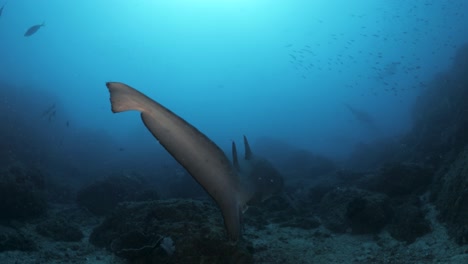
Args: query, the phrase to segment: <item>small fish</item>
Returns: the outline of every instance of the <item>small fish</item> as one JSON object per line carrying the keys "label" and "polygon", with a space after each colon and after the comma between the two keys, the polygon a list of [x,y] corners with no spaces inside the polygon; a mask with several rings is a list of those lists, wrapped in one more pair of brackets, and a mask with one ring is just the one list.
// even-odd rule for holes
{"label": "small fish", "polygon": [[24,34],[25,37],[28,37],[36,33],[41,27],[45,26],[45,25],[44,21],[42,24],[34,25],[29,28]]}
{"label": "small fish", "polygon": [[48,117],[48,121],[50,122],[55,119],[56,115],[56,110],[53,110]]}
{"label": "small fish", "polygon": [[6,2],[0,9],[0,18],[2,15],[2,13],[6,4]]}
{"label": "small fish", "polygon": [[66,127],[69,127],[69,121],[66,122]]}
{"label": "small fish", "polygon": [[49,115],[53,110],[55,110],[56,105],[55,103],[53,104],[45,110],[44,111],[42,115],[43,116]]}

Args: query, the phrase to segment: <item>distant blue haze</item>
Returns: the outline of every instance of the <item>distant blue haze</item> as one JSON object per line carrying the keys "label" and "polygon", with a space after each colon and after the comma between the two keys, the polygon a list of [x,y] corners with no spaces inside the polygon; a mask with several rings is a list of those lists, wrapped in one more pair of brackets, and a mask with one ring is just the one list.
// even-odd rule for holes
{"label": "distant blue haze", "polygon": [[[143,126],[136,112],[115,115],[111,113],[106,81],[124,82],[140,90],[192,123],[225,150],[229,149],[231,140],[240,141],[245,133],[254,145],[256,140],[266,137],[280,140],[298,148],[333,157],[343,158],[352,151],[356,144],[386,137],[393,137],[408,131],[411,125],[411,105],[433,75],[449,67],[457,47],[468,41],[468,2],[464,0],[441,1],[367,0],[348,1],[338,0],[89,0],[74,1],[53,0],[9,0],[0,18],[0,80],[18,86],[17,96],[34,97],[26,108],[18,109],[39,120],[44,109],[56,102],[59,124],[51,125],[44,121],[33,121],[48,127],[51,138],[71,141],[68,150],[56,154],[74,157],[102,150],[104,140],[115,152],[93,158],[94,162],[106,163],[110,160],[123,160],[140,155],[148,162],[152,159],[145,154],[163,150]],[[369,130],[353,116],[344,103],[371,115],[380,128],[378,132]],[[23,36],[28,28],[42,22],[46,25],[28,38]],[[96,133],[96,142],[80,142],[83,133]],[[7,1],[0,0],[0,7]]]}

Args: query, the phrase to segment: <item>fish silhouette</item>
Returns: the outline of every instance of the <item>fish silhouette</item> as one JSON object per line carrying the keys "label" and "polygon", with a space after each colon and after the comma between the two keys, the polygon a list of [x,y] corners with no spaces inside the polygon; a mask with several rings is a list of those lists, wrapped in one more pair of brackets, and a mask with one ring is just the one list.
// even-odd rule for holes
{"label": "fish silhouette", "polygon": [[355,109],[357,108],[353,107],[346,103],[343,103],[344,105],[351,113],[358,122],[364,126],[376,132],[379,131],[378,125],[377,124],[372,116],[368,113],[360,109]]}
{"label": "fish silhouette", "polygon": [[6,4],[6,2],[0,9],[0,18],[2,15],[2,13]]}
{"label": "fish silhouette", "polygon": [[44,21],[42,24],[39,24],[31,26],[24,34],[25,37],[27,37],[31,36],[37,32],[41,27],[45,26],[45,25]]}

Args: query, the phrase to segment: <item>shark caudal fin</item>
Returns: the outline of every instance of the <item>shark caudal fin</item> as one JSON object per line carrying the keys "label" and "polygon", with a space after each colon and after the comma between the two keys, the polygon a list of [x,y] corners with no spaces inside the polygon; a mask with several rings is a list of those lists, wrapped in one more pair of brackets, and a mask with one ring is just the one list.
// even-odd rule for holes
{"label": "shark caudal fin", "polygon": [[140,111],[141,112],[145,111],[145,104],[150,103],[151,99],[145,95],[134,89],[128,89],[126,85],[122,83],[110,83],[106,83],[109,90],[111,96],[110,98],[111,104],[111,108],[113,113],[117,113],[132,110]]}

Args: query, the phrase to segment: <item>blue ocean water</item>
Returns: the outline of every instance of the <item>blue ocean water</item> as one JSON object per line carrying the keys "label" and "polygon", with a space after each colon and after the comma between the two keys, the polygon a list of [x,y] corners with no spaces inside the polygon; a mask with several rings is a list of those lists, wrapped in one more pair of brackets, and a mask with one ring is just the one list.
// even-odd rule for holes
{"label": "blue ocean water", "polygon": [[[243,134],[248,137],[254,153],[266,158],[284,174],[278,189],[303,203],[302,214],[294,228],[313,229],[327,222],[312,221],[309,213],[321,206],[334,210],[336,200],[330,199],[323,205],[313,200],[326,194],[360,196],[348,212],[359,214],[369,195],[343,189],[346,184],[392,196],[391,187],[402,189],[418,201],[418,211],[425,201],[418,189],[428,192],[433,169],[450,160],[462,145],[466,109],[455,98],[464,87],[462,70],[456,70],[454,65],[464,65],[464,52],[460,52],[459,64],[453,64],[458,50],[468,42],[468,2],[464,0],[441,1],[367,0],[345,1],[337,0],[110,0],[0,0],[0,176],[3,186],[18,185],[21,192],[34,184],[33,194],[41,193],[40,199],[31,198],[44,207],[30,213],[42,221],[48,220],[43,213],[55,210],[57,200],[68,204],[62,207],[87,204],[74,196],[82,187],[113,174],[119,174],[122,186],[131,185],[134,175],[155,180],[158,194],[181,198],[197,196],[203,192],[142,124],[138,111],[112,114],[106,82],[123,82],[137,89],[168,108],[204,133],[231,157],[231,145],[234,140],[242,152]],[[343,172],[344,165],[359,165],[360,155],[374,142],[384,142],[376,147],[380,151],[402,156],[398,166],[383,169],[383,182],[365,184],[366,172]],[[13,217],[0,208],[0,220],[25,217],[15,205],[24,193],[18,192],[12,203],[3,202],[0,207],[11,209]],[[255,212],[247,216],[250,235],[260,233],[265,223]],[[284,209],[274,203],[260,208],[270,221],[276,208],[288,217],[294,201]],[[413,237],[404,238],[405,229],[393,237],[411,243],[431,230],[422,219],[422,231]],[[430,88],[439,93],[444,86],[453,89],[436,104]],[[88,215],[77,221],[88,229],[96,219]],[[317,184],[319,176],[327,179],[332,174],[336,185]],[[389,221],[391,213],[379,215],[384,219],[373,232],[380,231]],[[369,152],[369,167],[359,169],[371,171],[386,162],[372,164],[373,153]],[[268,190],[268,182],[258,181],[260,191]],[[388,183],[394,175],[400,181],[386,189]],[[172,203],[160,200],[165,207],[180,206],[177,202]],[[424,120],[408,136],[416,120]],[[425,102],[434,103],[434,111],[428,111]],[[35,174],[24,168],[38,168],[42,173]],[[453,120],[446,123],[451,111],[457,112]],[[195,215],[206,208],[205,204],[198,205]],[[314,213],[326,220],[327,211]],[[173,235],[178,249],[182,239]],[[448,250],[435,258],[444,260]],[[407,174],[417,180],[405,182]],[[427,126],[438,120],[433,131]],[[373,210],[362,219],[372,219]],[[263,263],[270,263],[266,251]],[[432,95],[416,103],[426,93]],[[99,199],[107,195],[97,190]],[[413,144],[413,149],[406,151],[407,144]],[[1,244],[0,251],[11,251]],[[387,205],[383,198],[376,203]],[[260,249],[257,259],[264,257]],[[37,229],[31,236],[39,237]]]}
{"label": "blue ocean water", "polygon": [[[157,147],[134,113],[111,115],[105,81],[124,82],[146,93],[196,126],[223,148],[228,148],[231,139],[240,140],[245,133],[253,140],[268,136],[319,153],[341,157],[349,152],[357,142],[396,135],[408,129],[410,122],[409,107],[424,85],[425,78],[447,67],[456,48],[468,38],[466,32],[466,1],[443,2],[435,1],[289,1],[271,0],[249,1],[236,0],[116,1],[34,1],[5,1],[0,23],[0,79],[8,83],[34,90],[38,95],[25,111],[39,112],[53,103],[57,103],[57,117],[63,125],[67,120],[76,128],[75,135],[83,131],[96,131],[111,144],[133,147]],[[343,107],[344,102],[370,114],[381,129],[377,134],[369,131]],[[64,126],[52,128],[49,132],[73,141]],[[22,36],[29,27],[44,22],[45,26],[29,37]],[[395,69],[384,73],[395,62]]]}

